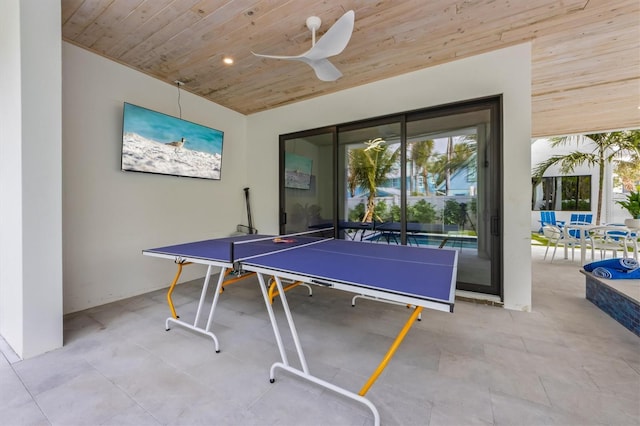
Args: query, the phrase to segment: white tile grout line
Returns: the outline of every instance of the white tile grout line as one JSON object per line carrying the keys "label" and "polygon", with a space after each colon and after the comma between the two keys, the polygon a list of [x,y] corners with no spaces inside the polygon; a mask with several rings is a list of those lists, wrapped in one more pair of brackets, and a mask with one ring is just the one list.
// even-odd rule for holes
{"label": "white tile grout line", "polygon": [[21,359],[4,339],[0,334],[0,354],[4,355],[8,362],[12,364],[22,360]]}

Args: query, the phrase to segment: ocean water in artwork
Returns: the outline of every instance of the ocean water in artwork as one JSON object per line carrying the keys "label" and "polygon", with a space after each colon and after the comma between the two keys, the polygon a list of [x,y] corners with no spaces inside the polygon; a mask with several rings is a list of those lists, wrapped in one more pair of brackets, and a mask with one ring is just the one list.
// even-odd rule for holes
{"label": "ocean water in artwork", "polygon": [[184,148],[213,154],[222,154],[223,132],[194,123],[137,106],[125,103],[125,120],[123,127],[125,133],[134,133],[147,139],[162,143],[167,143],[179,141],[183,138],[187,139]]}

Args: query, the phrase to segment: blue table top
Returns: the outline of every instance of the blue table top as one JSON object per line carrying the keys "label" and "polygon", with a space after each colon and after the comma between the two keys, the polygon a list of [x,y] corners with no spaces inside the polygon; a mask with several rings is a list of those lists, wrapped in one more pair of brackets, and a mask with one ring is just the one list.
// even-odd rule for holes
{"label": "blue table top", "polygon": [[287,251],[268,254],[244,261],[243,264],[250,265],[317,278],[318,283],[328,282],[337,282],[399,294],[448,302],[453,302],[453,293],[455,289],[455,275],[457,267],[457,252],[453,250],[395,245],[356,242],[343,240],[326,240],[318,244],[305,246]]}
{"label": "blue table top", "polygon": [[[391,293],[453,303],[457,265],[457,252],[453,250],[358,242],[310,237],[282,237],[283,241],[275,237],[254,234],[193,242],[145,250],[145,254],[170,256],[231,264],[237,260],[243,265],[265,268],[276,272],[286,272],[316,279],[318,284],[334,282]],[[310,242],[316,243],[300,246]]]}

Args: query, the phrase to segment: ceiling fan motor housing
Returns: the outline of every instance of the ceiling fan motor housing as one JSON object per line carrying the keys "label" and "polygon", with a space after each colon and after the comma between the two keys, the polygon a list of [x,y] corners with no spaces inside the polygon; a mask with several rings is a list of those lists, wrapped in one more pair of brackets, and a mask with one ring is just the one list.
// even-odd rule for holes
{"label": "ceiling fan motor housing", "polygon": [[315,16],[310,16],[312,17],[307,18],[306,23],[307,28],[312,31],[318,30],[321,25],[321,20],[319,17]]}

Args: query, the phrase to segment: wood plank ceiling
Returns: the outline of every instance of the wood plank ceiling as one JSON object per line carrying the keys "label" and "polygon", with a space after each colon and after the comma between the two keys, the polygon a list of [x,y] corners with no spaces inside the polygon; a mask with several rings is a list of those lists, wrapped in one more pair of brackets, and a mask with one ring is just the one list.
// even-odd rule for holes
{"label": "wood plank ceiling", "polygon": [[[184,82],[183,89],[243,114],[249,114],[524,42],[532,42],[532,120],[534,137],[640,127],[640,0],[349,0],[62,0],[62,34],[64,40],[171,84],[177,80]],[[311,35],[305,25],[307,16],[317,15],[324,21],[319,31],[320,37],[344,12],[353,9],[356,17],[354,33],[345,51],[331,60],[345,76],[334,82],[319,82],[308,66],[299,62],[261,59],[253,56],[250,51],[280,55],[297,55],[311,48]],[[226,55],[236,60],[232,67],[222,63]]]}

